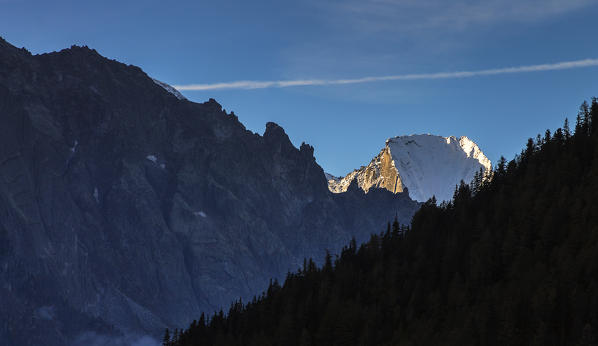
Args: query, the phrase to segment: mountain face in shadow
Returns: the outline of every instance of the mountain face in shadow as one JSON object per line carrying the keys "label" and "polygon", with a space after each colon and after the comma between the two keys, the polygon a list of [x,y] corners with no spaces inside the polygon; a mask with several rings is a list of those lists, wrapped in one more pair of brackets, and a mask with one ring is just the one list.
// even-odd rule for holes
{"label": "mountain face in shadow", "polygon": [[354,236],[361,243],[396,215],[401,223],[408,223],[419,206],[406,193],[394,194],[385,190],[371,190],[367,195],[353,183],[346,194],[331,194],[322,168],[315,162],[312,146],[294,147],[281,127],[269,122],[262,137],[245,129],[234,114],[227,114],[215,100],[196,104],[172,93],[137,67],[104,58],[91,48],[74,46],[63,51],[35,56],[0,39],[0,340],[6,345],[64,345],[88,332],[120,336],[127,333],[160,334],[165,326],[183,326],[200,313],[226,307],[236,298],[248,299],[268,286],[268,282],[298,268],[307,256],[321,262],[327,249],[335,253]]}
{"label": "mountain face in shadow", "polygon": [[563,127],[528,140],[525,149],[510,162],[501,157],[492,174],[469,185],[460,184],[451,202],[440,204],[425,202],[414,216],[410,227],[402,227],[397,223],[361,246],[350,244],[335,261],[330,258],[319,268],[311,262],[299,271],[289,274],[284,284],[273,283],[256,301],[235,304],[224,314],[202,315],[182,332],[178,331],[164,337],[166,346],[257,345],[313,346],[348,345],[515,345],[596,345],[598,341],[598,166],[598,99],[592,98],[591,103],[583,102],[577,115],[573,133],[566,120]]}

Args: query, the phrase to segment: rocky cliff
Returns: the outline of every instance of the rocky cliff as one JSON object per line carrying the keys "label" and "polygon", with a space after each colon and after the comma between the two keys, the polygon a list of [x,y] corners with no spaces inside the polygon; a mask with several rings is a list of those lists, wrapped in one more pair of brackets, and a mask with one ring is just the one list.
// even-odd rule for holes
{"label": "rocky cliff", "polygon": [[311,145],[293,146],[282,128],[270,122],[262,136],[246,130],[234,114],[227,114],[215,100],[194,104],[146,75],[141,69],[104,58],[93,50],[82,46],[36,56],[0,40],[0,345],[64,345],[87,339],[86,335],[120,336],[129,333],[158,335],[165,326],[182,327],[202,313],[225,307],[240,296],[247,300],[265,288],[270,278],[283,278],[287,271],[296,270],[307,256],[321,261],[326,250],[336,252],[354,236],[359,242],[383,228],[395,215],[406,224],[419,205],[406,195],[380,190],[365,194],[354,184],[343,195],[329,192],[324,173],[315,161]]}

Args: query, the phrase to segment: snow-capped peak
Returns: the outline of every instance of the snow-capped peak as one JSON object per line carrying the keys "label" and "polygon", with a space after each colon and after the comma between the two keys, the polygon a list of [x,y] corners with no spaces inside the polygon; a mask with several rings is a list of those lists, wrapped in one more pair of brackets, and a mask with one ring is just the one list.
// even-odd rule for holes
{"label": "snow-capped peak", "polygon": [[425,201],[434,196],[440,201],[451,199],[456,185],[462,180],[468,183],[472,181],[476,172],[482,169],[485,173],[491,169],[490,160],[485,156],[476,143],[464,136],[458,138],[454,136],[446,137],[427,134],[417,135],[397,136],[387,140],[385,148],[366,166],[352,172],[344,178],[338,179],[328,179],[330,191],[338,193],[346,191],[347,187],[353,179],[357,179],[359,186],[366,192],[372,187],[385,188],[395,193],[408,189],[410,197],[418,201]]}

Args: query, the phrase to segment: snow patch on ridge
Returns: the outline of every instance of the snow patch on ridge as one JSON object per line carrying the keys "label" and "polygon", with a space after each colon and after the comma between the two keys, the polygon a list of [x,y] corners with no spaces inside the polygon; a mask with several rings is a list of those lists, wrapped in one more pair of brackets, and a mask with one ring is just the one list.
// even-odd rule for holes
{"label": "snow patch on ridge", "polygon": [[477,145],[477,144],[465,136],[459,137],[459,143],[461,147],[468,157],[471,157],[479,161],[482,166],[484,166],[485,170],[489,171],[492,166],[490,161],[483,153]]}
{"label": "snow patch on ridge", "polygon": [[180,92],[173,87],[168,84],[152,78],[153,82],[155,83],[166,90],[167,91],[172,94],[180,100],[187,100]]}
{"label": "snow patch on ridge", "polygon": [[339,177],[333,176],[327,173],[325,173],[328,183],[329,190],[334,193],[339,193],[346,192],[353,179],[358,175],[359,171],[355,170],[344,177]]}
{"label": "snow patch on ridge", "polygon": [[146,158],[147,160],[152,161],[155,165],[157,162],[157,157],[154,155],[147,155]]}
{"label": "snow patch on ridge", "polygon": [[208,217],[207,216],[207,214],[203,211],[199,210],[201,211],[198,211],[194,212],[195,217],[196,216],[200,216],[204,218]]}

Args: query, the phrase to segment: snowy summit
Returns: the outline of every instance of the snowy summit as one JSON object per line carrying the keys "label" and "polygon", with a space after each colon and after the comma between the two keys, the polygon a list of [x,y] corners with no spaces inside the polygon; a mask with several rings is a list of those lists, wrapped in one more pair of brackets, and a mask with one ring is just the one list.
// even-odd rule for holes
{"label": "snowy summit", "polygon": [[431,135],[420,135],[398,136],[387,140],[385,148],[372,160],[368,166],[363,166],[344,177],[332,179],[327,177],[330,191],[337,193],[345,192],[352,181],[356,179],[360,188],[367,192],[373,187],[384,188],[394,193],[402,192],[407,189],[411,198],[421,202],[426,201],[434,195],[438,201],[451,200],[456,186],[462,180],[469,183],[473,180],[475,173],[481,170],[487,173],[491,168],[491,162],[483,153],[475,142],[464,136],[458,138],[454,136],[446,137]]}

